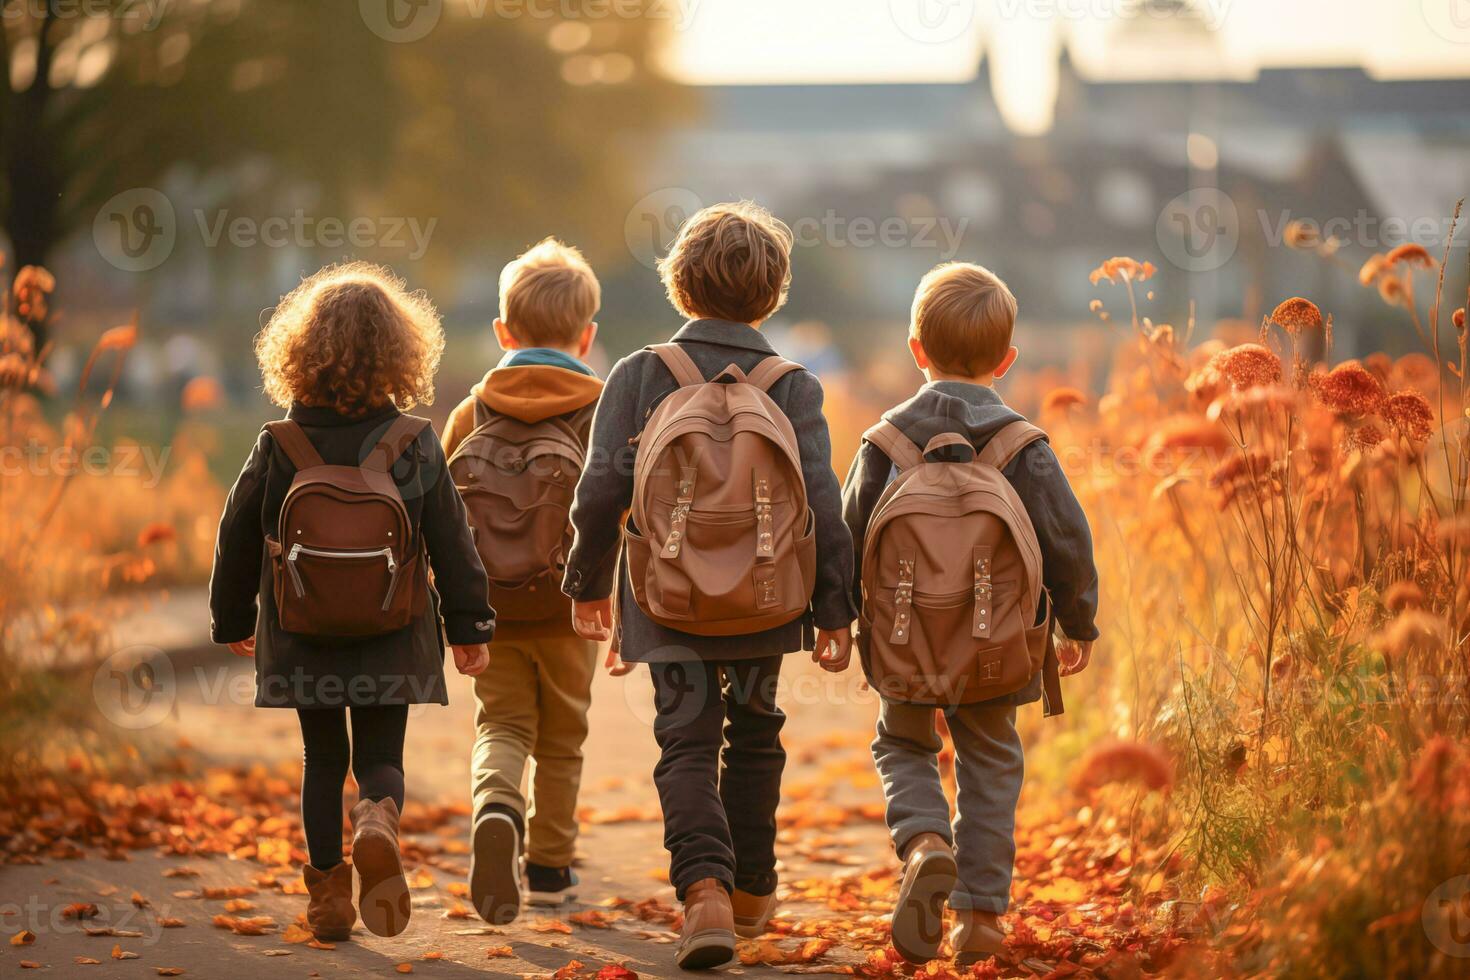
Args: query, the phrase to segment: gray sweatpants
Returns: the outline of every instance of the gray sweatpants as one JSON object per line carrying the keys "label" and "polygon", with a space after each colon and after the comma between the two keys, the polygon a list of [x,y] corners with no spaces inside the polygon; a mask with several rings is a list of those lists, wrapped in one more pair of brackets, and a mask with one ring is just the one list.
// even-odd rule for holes
{"label": "gray sweatpants", "polygon": [[1025,767],[1021,742],[1015,729],[1016,707],[1008,704],[958,706],[945,712],[956,750],[957,816],[951,829],[949,806],[942,789],[937,761],[943,743],[936,729],[934,709],[883,700],[872,750],[886,798],[886,819],[896,851],[901,854],[916,834],[937,833],[955,846],[959,878],[950,898],[950,907],[1003,913],[1007,910],[1015,853],[1015,814]]}

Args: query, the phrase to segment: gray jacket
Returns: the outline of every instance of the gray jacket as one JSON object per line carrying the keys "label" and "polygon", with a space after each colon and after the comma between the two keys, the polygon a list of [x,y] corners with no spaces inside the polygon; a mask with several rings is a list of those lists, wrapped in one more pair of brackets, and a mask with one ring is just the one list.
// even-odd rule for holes
{"label": "gray jacket", "polygon": [[[816,582],[810,612],[793,623],[760,633],[726,637],[695,636],[651,622],[634,601],[625,570],[617,574],[623,518],[632,504],[634,443],[658,403],[678,386],[656,353],[641,349],[620,360],[610,372],[593,423],[587,466],[578,485],[571,517],[576,539],[568,559],[563,591],[574,599],[588,601],[611,596],[615,574],[621,575],[618,606],[622,657],[629,662],[693,660],[726,661],[771,656],[811,648],[812,628],[840,630],[848,627],[857,614],[851,598],[853,556],[850,534],[842,519],[839,485],[831,464],[831,447],[827,424],[822,412],[823,393],[819,380],[807,370],[794,371],[773,384],[769,395],[791,421],[797,437],[809,504],[815,516],[817,556]],[[776,352],[760,332],[742,323],[705,319],[687,322],[672,339],[683,346],[707,379],[732,363],[747,371]]]}
{"label": "gray jacket", "polygon": [[[1098,601],[1098,580],[1089,525],[1053,450],[1044,440],[1027,446],[1002,471],[1025,506],[1036,533],[1043,557],[1042,581],[1050,596],[1057,623],[1068,638],[1085,641],[1098,637],[1095,619]],[[942,381],[925,384],[914,397],[884,414],[920,448],[940,432],[957,432],[968,438],[977,451],[1003,426],[1022,419],[991,387],[960,382]],[[853,602],[861,604],[860,566],[866,530],[879,497],[894,475],[894,464],[879,448],[865,441],[854,459],[843,489],[843,516],[855,542]],[[1039,673],[1025,689],[994,701],[1021,705],[1041,696],[1041,677]]]}

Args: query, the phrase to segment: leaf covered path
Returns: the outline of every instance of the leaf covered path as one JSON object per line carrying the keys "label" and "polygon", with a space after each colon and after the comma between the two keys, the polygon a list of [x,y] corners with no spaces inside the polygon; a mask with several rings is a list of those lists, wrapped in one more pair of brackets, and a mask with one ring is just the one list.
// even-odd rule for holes
{"label": "leaf covered path", "polygon": [[[199,978],[380,976],[396,972],[443,977],[480,976],[679,976],[670,959],[678,923],[650,776],[655,758],[646,672],[597,680],[584,781],[579,904],[555,912],[533,909],[508,928],[485,927],[468,907],[464,879],[468,856],[468,765],[473,707],[468,681],[451,680],[451,706],[414,709],[406,754],[409,799],[403,826],[414,904],[414,919],[404,936],[381,940],[358,927],[351,942],[318,949],[300,927],[306,902],[299,876],[302,849],[296,795],[300,746],[293,712],[256,710],[228,692],[246,690],[247,664],[202,646],[169,655],[174,686],[167,716],[145,737],[182,748],[176,769],[138,784],[103,778],[85,758],[68,760],[70,772],[42,782],[7,788],[1,827],[9,853],[0,871],[0,924],[11,941],[0,949],[0,972],[9,977],[23,963],[58,976],[154,976],[176,968]],[[879,977],[907,974],[888,951],[887,926],[897,871],[882,824],[882,796],[866,749],[876,708],[857,671],[834,678],[790,657],[783,693],[789,762],[779,823],[783,908],[769,936],[741,946],[741,961],[724,972],[755,977],[817,972]],[[1023,801],[1012,929],[1019,966],[981,965],[975,975],[1069,974],[1133,975],[1162,969],[1217,910],[1170,901],[1164,873],[1153,875],[1140,909],[1128,899],[1137,868],[1164,856],[1134,854],[1127,834],[1070,800],[1048,800],[1032,787]],[[925,976],[957,976],[948,963],[935,963]]]}

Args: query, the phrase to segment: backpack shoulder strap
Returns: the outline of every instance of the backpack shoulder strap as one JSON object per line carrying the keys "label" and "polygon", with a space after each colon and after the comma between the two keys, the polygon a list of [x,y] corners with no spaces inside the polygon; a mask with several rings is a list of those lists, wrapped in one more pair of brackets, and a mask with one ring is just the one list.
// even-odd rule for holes
{"label": "backpack shoulder strap", "polygon": [[746,382],[764,391],[768,392],[775,382],[789,373],[803,369],[802,365],[796,362],[788,360],[777,355],[772,355],[759,362],[749,373],[746,378]]}
{"label": "backpack shoulder strap", "polygon": [[921,464],[923,459],[919,449],[896,425],[886,419],[880,421],[865,432],[862,439],[878,447],[900,470],[907,470]]}
{"label": "backpack shoulder strap", "polygon": [[363,469],[387,473],[397,461],[430,423],[427,419],[401,414],[389,427],[361,464]]}
{"label": "backpack shoulder strap", "polygon": [[492,419],[492,410],[477,396],[475,396],[473,407],[473,427],[476,429]]}
{"label": "backpack shoulder strap", "polygon": [[657,354],[681,387],[700,385],[706,383],[704,376],[688,353],[679,344],[671,342],[652,346],[647,348]]}
{"label": "backpack shoulder strap", "polygon": [[324,465],[324,461],[299,424],[291,419],[283,419],[266,423],[264,428],[281,447],[298,471]]}
{"label": "backpack shoulder strap", "polygon": [[1020,451],[1034,442],[1047,438],[1046,432],[1025,420],[1018,420],[1003,427],[992,436],[979,453],[978,460],[1000,469],[1004,468]]}

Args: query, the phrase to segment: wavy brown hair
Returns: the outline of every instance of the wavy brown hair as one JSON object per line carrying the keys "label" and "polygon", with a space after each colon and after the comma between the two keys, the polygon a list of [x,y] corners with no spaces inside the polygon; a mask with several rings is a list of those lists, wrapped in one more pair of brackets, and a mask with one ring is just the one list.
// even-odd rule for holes
{"label": "wavy brown hair", "polygon": [[388,268],[360,261],[324,267],[285,295],[254,342],[267,396],[276,404],[288,408],[293,402],[331,408],[348,415],[359,415],[391,403],[402,409],[433,402],[433,381],[445,343],[438,313],[424,292],[413,292]]}
{"label": "wavy brown hair", "polygon": [[681,226],[668,256],[660,261],[659,270],[669,298],[676,309],[689,318],[715,318],[752,324],[770,317],[785,303],[791,279],[790,258],[793,240],[791,229],[764,208],[748,201],[712,205],[697,212]]}

